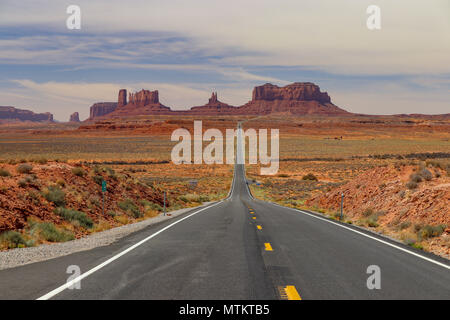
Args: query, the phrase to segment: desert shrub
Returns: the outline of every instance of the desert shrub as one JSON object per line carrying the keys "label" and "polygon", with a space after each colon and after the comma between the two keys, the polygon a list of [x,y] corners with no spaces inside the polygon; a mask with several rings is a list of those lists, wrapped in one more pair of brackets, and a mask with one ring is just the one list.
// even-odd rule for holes
{"label": "desert shrub", "polygon": [[422,227],[419,232],[419,237],[422,239],[426,239],[439,236],[443,233],[446,227],[445,225],[438,225],[434,226],[430,225],[426,225]]}
{"label": "desert shrub", "polygon": [[1,168],[0,169],[0,176],[2,177],[6,177],[11,176],[10,172],[8,170]]}
{"label": "desert shrub", "polygon": [[63,187],[65,186],[65,181],[61,179],[59,179],[56,183],[58,186]]}
{"label": "desert shrub", "polygon": [[439,171],[435,171],[435,176],[436,178],[440,178],[441,177],[441,173]]}
{"label": "desert shrub", "polygon": [[406,187],[411,190],[414,189],[416,189],[418,187],[418,183],[417,183],[413,181],[410,181],[406,183]]}
{"label": "desert shrub", "polygon": [[367,225],[370,227],[377,227],[379,226],[378,221],[378,217],[377,215],[374,215],[370,216],[367,220]]}
{"label": "desert shrub", "polygon": [[429,181],[433,178],[432,174],[429,170],[424,168],[424,169],[421,170],[419,174],[424,180]]}
{"label": "desert shrub", "polygon": [[133,200],[129,199],[125,199],[124,201],[118,203],[119,208],[123,210],[128,213],[133,214],[131,215],[135,218],[139,218],[142,217],[142,213],[138,206],[137,206]]}
{"label": "desert shrub", "polygon": [[14,231],[7,231],[0,234],[0,247],[6,248],[7,249],[11,249],[21,247],[26,247],[28,243],[27,242],[24,238],[21,233]]}
{"label": "desert shrub", "polygon": [[18,166],[16,170],[17,172],[22,174],[25,173],[27,174],[31,172],[33,168],[30,164],[24,163]]}
{"label": "desert shrub", "polygon": [[115,217],[117,215],[116,212],[112,211],[108,211],[107,214],[108,216]]}
{"label": "desert shrub", "polygon": [[157,211],[163,211],[163,208],[158,204],[144,199],[139,201],[141,205],[145,207],[147,209],[151,209]]}
{"label": "desert shrub", "polygon": [[103,180],[104,180],[102,176],[98,175],[93,176],[92,178],[96,184],[100,185],[101,187]]}
{"label": "desert shrub", "polygon": [[18,182],[18,186],[22,188],[25,188],[28,184],[26,180],[27,179],[20,179]]}
{"label": "desert shrub", "polygon": [[287,174],[279,174],[278,177],[282,177],[285,178],[290,176]]}
{"label": "desert shrub", "polygon": [[209,197],[209,196],[201,194],[202,195],[192,194],[185,194],[187,195],[180,196],[179,199],[180,200],[187,203],[194,202],[206,202],[210,200]]}
{"label": "desert shrub", "polygon": [[310,173],[308,173],[308,174],[302,177],[302,181],[303,180],[318,181],[318,179],[314,174]]}
{"label": "desert shrub", "polygon": [[34,162],[41,164],[45,164],[49,161],[47,159],[42,157],[42,158],[35,159]]}
{"label": "desert shrub", "polygon": [[75,167],[71,170],[74,175],[81,177],[83,177],[86,173],[84,169],[80,167]]}
{"label": "desert shrub", "polygon": [[55,213],[63,218],[63,219],[72,223],[78,224],[82,227],[88,229],[92,228],[94,224],[91,218],[88,217],[85,213],[71,209],[60,207],[59,207],[55,209]]}
{"label": "desert shrub", "polygon": [[398,193],[399,197],[403,199],[404,198],[406,193],[405,190],[403,190]]}
{"label": "desert shrub", "polygon": [[365,211],[364,210],[362,214],[364,217],[368,217],[374,214],[374,213],[373,209],[369,208],[367,209]]}
{"label": "desert shrub", "polygon": [[418,174],[412,174],[410,177],[410,181],[417,183],[423,182],[422,181],[422,177]]}
{"label": "desert shrub", "polygon": [[33,226],[33,231],[37,232],[40,236],[42,238],[47,241],[52,242],[64,242],[72,240],[75,238],[73,234],[72,233],[67,231],[61,230],[55,227],[55,225],[51,223],[38,223]]}
{"label": "desert shrub", "polygon": [[65,195],[64,191],[59,188],[61,187],[55,186],[50,186],[43,194],[44,198],[48,201],[59,207],[65,205]]}
{"label": "desert shrub", "polygon": [[411,222],[407,221],[400,223],[399,228],[401,230],[403,230],[409,228],[411,226]]}

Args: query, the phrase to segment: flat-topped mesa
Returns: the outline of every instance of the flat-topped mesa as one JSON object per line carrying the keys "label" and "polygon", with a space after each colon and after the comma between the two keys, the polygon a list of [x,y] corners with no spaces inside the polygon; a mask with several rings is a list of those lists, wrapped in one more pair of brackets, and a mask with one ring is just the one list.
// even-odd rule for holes
{"label": "flat-topped mesa", "polygon": [[283,87],[279,87],[275,85],[268,83],[264,85],[255,87],[253,93],[252,101],[256,101],[261,100],[267,101],[282,100],[288,101],[292,100],[297,101],[317,101],[323,104],[332,102],[327,92],[321,92],[319,86],[316,85],[310,82],[297,82]]}
{"label": "flat-topped mesa", "polygon": [[90,108],[90,115],[89,119],[91,120],[95,118],[101,117],[113,112],[117,107],[119,103],[113,102],[100,102],[93,104]]}
{"label": "flat-topped mesa", "polygon": [[153,91],[147,90],[142,89],[141,91],[134,93],[130,93],[129,96],[129,104],[133,104],[137,106],[143,106],[155,104],[159,104],[159,94],[157,90]]}
{"label": "flat-topped mesa", "polygon": [[39,122],[44,121],[53,122],[53,114],[48,112],[42,113],[35,113],[29,110],[20,109],[10,106],[0,106],[0,120],[17,121],[28,121]]}

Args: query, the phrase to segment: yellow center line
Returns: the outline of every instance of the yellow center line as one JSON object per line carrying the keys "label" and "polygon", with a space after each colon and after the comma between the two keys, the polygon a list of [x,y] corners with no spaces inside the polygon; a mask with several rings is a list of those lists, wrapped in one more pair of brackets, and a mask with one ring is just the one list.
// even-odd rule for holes
{"label": "yellow center line", "polygon": [[270,243],[265,243],[265,250],[268,251],[273,251],[272,247]]}
{"label": "yellow center line", "polygon": [[252,217],[252,219],[256,220],[256,217]]}
{"label": "yellow center line", "polygon": [[257,229],[261,230],[263,228],[259,225],[257,225]]}
{"label": "yellow center line", "polygon": [[295,287],[296,286],[290,285],[289,285],[285,287],[284,290],[287,296],[288,300],[302,300],[301,296],[300,296]]}

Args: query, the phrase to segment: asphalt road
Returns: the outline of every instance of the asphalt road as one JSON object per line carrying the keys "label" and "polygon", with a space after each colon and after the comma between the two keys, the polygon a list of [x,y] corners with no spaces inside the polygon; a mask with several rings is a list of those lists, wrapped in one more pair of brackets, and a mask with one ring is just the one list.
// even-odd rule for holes
{"label": "asphalt road", "polygon": [[[419,252],[360,230],[346,227],[316,216],[253,199],[248,191],[242,165],[236,165],[232,190],[229,198],[200,211],[194,210],[174,219],[140,231],[124,238],[111,245],[55,259],[6,270],[0,271],[0,299],[35,299],[41,297],[55,299],[284,299],[292,297],[282,289],[288,286],[303,299],[450,299],[450,273],[448,260]],[[78,265],[82,274],[91,273],[80,281],[80,289],[70,289],[63,287],[69,276],[66,272],[68,265]],[[380,267],[381,289],[367,289],[367,268],[372,265]],[[268,252],[266,243],[273,250]]]}

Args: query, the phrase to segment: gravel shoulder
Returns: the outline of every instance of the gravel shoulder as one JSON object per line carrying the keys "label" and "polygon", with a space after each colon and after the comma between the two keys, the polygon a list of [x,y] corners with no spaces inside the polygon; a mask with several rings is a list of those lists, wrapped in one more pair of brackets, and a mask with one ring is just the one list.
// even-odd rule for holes
{"label": "gravel shoulder", "polygon": [[135,223],[126,225],[95,233],[80,239],[61,243],[50,244],[46,244],[35,247],[13,249],[8,251],[0,252],[0,270],[6,269],[37,262],[51,259],[71,254],[76,252],[89,250],[97,247],[109,245],[123,237],[152,225],[168,220],[172,219],[194,209],[198,209],[209,205],[214,202],[208,202],[196,207],[186,208],[170,212],[170,216],[161,214],[156,217]]}

